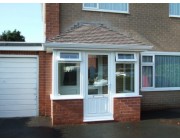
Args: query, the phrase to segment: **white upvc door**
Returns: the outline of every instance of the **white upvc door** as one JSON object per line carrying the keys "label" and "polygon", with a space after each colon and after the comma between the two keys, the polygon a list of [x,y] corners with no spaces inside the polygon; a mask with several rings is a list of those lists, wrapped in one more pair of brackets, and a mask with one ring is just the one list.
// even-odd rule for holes
{"label": "white upvc door", "polygon": [[86,81],[86,86],[84,104],[84,121],[95,121],[112,120],[113,118],[112,107],[111,92],[110,72],[111,74],[110,61],[110,55],[109,53],[105,54],[97,53],[87,53],[86,56],[86,78],[85,83]]}

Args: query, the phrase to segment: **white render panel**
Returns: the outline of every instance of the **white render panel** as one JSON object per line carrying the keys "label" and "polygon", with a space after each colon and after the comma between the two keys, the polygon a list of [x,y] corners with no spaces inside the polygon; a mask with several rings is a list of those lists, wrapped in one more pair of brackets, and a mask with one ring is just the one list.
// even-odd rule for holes
{"label": "white render panel", "polygon": [[37,116],[38,114],[37,100],[38,96],[37,90],[38,88],[38,82],[37,84],[38,78],[38,61],[37,57],[1,57],[0,55],[0,117],[20,117]]}

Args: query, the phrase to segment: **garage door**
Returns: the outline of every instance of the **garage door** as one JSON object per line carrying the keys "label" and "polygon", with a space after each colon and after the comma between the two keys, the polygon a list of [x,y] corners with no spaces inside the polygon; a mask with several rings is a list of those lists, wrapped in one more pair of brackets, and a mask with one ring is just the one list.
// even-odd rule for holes
{"label": "garage door", "polygon": [[38,115],[38,111],[37,102],[38,101],[37,96],[37,84],[38,86],[37,80],[38,74],[37,57],[1,57],[0,55],[0,117],[19,117],[36,116]]}

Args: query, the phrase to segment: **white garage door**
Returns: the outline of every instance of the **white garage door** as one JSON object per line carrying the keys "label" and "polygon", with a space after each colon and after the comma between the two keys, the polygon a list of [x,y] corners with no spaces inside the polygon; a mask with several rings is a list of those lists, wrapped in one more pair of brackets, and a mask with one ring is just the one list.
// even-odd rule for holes
{"label": "white garage door", "polygon": [[19,117],[36,116],[38,115],[38,111],[37,100],[38,102],[37,96],[38,74],[37,57],[1,57],[0,55],[0,117]]}

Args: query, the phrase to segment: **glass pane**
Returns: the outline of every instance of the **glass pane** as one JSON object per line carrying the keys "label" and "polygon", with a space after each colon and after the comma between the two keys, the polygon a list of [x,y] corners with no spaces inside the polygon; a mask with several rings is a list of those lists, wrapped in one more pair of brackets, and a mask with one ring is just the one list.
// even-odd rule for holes
{"label": "glass pane", "polygon": [[143,66],[142,69],[142,87],[152,87],[153,85],[153,67],[151,66]]}
{"label": "glass pane", "polygon": [[180,3],[170,3],[169,6],[169,14],[172,15],[176,16],[180,16]]}
{"label": "glass pane", "polygon": [[143,56],[142,58],[142,62],[153,62],[153,57],[151,56]]}
{"label": "glass pane", "polygon": [[88,95],[99,94],[108,94],[108,56],[106,55],[89,55],[88,58]]}
{"label": "glass pane", "polygon": [[134,59],[134,54],[118,54],[118,59]]}
{"label": "glass pane", "polygon": [[155,87],[180,87],[180,56],[172,56],[162,55],[158,56],[159,55],[155,56]]}
{"label": "glass pane", "polygon": [[60,53],[60,58],[67,59],[79,59],[79,53]]}
{"label": "glass pane", "polygon": [[130,93],[134,92],[134,64],[121,64],[117,63],[116,66],[116,93]]}
{"label": "glass pane", "polygon": [[97,3],[84,3],[84,7],[87,8],[91,8],[94,9],[92,8],[97,8]]}
{"label": "glass pane", "polygon": [[129,4],[125,3],[99,3],[99,9],[104,10],[120,11],[128,12],[127,9],[127,5]]}
{"label": "glass pane", "polygon": [[80,64],[78,63],[59,63],[58,66],[58,77],[59,85],[58,83],[59,87],[59,93],[62,95],[69,95],[80,94]]}

